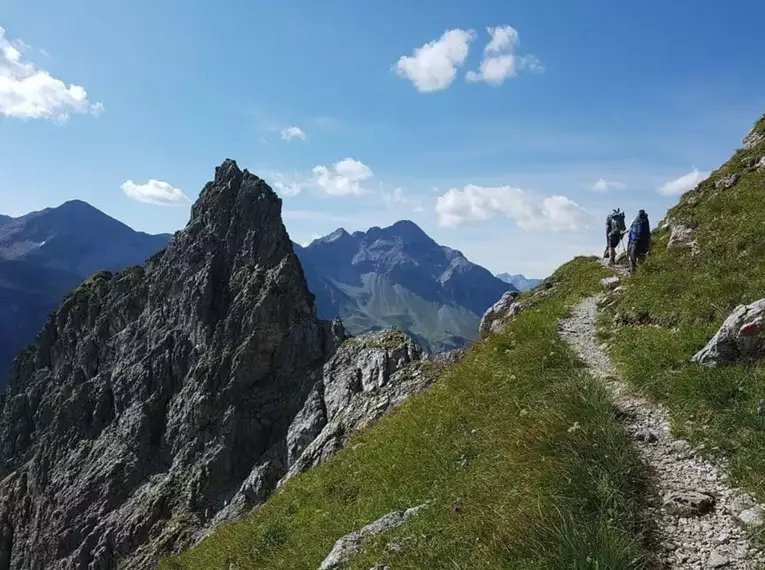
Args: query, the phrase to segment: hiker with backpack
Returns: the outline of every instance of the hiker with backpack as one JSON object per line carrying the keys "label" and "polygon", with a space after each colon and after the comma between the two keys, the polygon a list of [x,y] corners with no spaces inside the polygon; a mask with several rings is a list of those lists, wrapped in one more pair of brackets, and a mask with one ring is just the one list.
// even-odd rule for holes
{"label": "hiker with backpack", "polygon": [[649,252],[651,247],[651,233],[649,220],[645,211],[641,209],[629,228],[628,254],[630,266],[630,272],[634,272],[637,268],[638,264],[641,263]]}
{"label": "hiker with backpack", "polygon": [[605,225],[607,246],[603,257],[609,257],[609,265],[614,265],[616,261],[616,250],[626,230],[625,221],[625,214],[617,207],[607,216]]}

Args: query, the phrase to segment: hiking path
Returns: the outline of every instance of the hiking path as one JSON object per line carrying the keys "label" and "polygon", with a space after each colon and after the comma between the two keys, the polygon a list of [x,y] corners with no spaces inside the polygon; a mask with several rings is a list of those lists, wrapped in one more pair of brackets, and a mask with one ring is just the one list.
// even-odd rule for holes
{"label": "hiking path", "polygon": [[581,301],[559,325],[560,334],[586,364],[591,374],[606,386],[622,419],[653,479],[654,492],[649,502],[649,515],[657,524],[653,538],[660,569],[691,569],[714,568],[753,570],[765,567],[765,554],[755,547],[744,527],[743,521],[755,524],[765,516],[765,511],[747,494],[731,486],[724,471],[703,458],[687,442],[672,435],[669,415],[664,408],[638,395],[619,379],[612,362],[596,338],[597,297],[589,297]]}

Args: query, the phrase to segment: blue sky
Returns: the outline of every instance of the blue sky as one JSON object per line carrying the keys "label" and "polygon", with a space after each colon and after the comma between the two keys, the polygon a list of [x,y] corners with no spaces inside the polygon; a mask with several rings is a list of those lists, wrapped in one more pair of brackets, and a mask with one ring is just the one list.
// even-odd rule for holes
{"label": "blue sky", "polygon": [[756,0],[588,1],[418,0],[297,2],[141,0],[0,0],[0,213],[18,215],[78,197],[135,228],[151,232],[175,231],[187,222],[189,207],[217,165],[227,156],[267,180],[283,195],[285,224],[294,240],[303,243],[342,226],[351,231],[411,218],[439,242],[454,247],[491,270],[544,276],[573,255],[602,251],[602,221],[611,206],[625,208],[630,217],[642,206],[656,223],[678,195],[727,158],[765,107],[765,48],[760,39],[765,4]]}

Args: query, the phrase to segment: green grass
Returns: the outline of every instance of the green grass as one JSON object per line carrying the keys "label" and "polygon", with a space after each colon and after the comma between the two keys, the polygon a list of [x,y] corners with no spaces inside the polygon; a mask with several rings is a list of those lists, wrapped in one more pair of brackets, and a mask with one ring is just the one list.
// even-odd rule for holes
{"label": "green grass", "polygon": [[[640,516],[647,481],[643,470],[602,386],[587,375],[579,362],[557,336],[556,323],[581,296],[596,289],[603,271],[593,259],[578,258],[560,269],[548,282],[555,284],[549,294],[516,318],[506,332],[477,344],[430,389],[405,404],[351,440],[350,445],[327,462],[291,480],[261,508],[236,523],[224,526],[194,549],[160,564],[161,570],[315,569],[340,537],[391,511],[432,501],[427,509],[398,529],[369,541],[348,568],[366,570],[379,561],[398,569],[446,568],[461,569],[618,570],[646,568],[647,552],[644,542],[647,524]],[[396,538],[407,546],[398,553],[386,548]]]}
{"label": "green grass", "polygon": [[[674,430],[712,453],[730,458],[731,472],[735,479],[765,501],[765,415],[757,412],[758,401],[765,397],[765,365],[759,362],[709,370],[690,363],[691,356],[707,343],[723,321],[736,306],[765,297],[765,172],[757,172],[748,167],[765,154],[765,144],[754,149],[741,150],[697,189],[684,196],[668,217],[696,228],[700,253],[694,257],[688,250],[667,249],[668,231],[655,231],[655,250],[636,275],[627,280],[625,293],[608,314],[605,322],[613,347],[612,352],[625,378],[670,409]],[[714,182],[731,173],[739,173],[737,185],[727,190],[716,190]],[[765,132],[765,121],[760,121],[757,127]]]}

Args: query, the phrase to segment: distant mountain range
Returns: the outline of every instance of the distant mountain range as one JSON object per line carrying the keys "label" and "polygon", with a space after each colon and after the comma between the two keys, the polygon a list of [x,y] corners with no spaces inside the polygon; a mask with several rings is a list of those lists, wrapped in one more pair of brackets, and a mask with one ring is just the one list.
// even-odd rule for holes
{"label": "distant mountain range", "polygon": [[461,346],[476,336],[480,319],[484,312],[508,290],[514,290],[514,286],[494,277],[488,270],[467,260],[461,252],[438,244],[412,221],[400,221],[387,228],[374,227],[365,232],[349,233],[341,228],[303,248],[295,243],[294,248],[302,264],[310,290],[316,295],[318,314],[324,318],[341,317],[346,327],[351,333],[395,327],[409,334],[435,352]]}
{"label": "distant mountain range", "polygon": [[[340,229],[303,247],[294,243],[294,249],[301,261],[310,290],[315,294],[318,316],[329,319],[339,316],[352,334],[394,327],[408,333],[434,352],[461,346],[476,336],[481,315],[505,293],[517,287],[495,277],[486,269],[470,262],[460,252],[438,244],[413,222],[402,221],[386,228],[373,227],[366,232],[349,233]],[[0,387],[4,384],[11,362],[21,349],[32,343],[50,313],[57,308],[65,295],[82,280],[101,270],[117,271],[143,262],[165,246],[171,234],[152,235],[136,231],[82,201],[71,201],[58,206],[15,218],[0,215]]]}
{"label": "distant mountain range", "polygon": [[50,313],[58,307],[65,294],[86,277],[100,270],[120,270],[127,266],[142,263],[167,243],[170,234],[153,235],[137,232],[86,203],[81,201],[71,201],[58,206],[15,218],[0,215],[0,385],[4,384],[10,364],[17,353],[32,342]]}
{"label": "distant mountain range", "polygon": [[532,289],[542,282],[542,279],[528,278],[521,274],[500,273],[496,275],[496,277],[506,283],[512,284],[516,289],[522,292]]}

